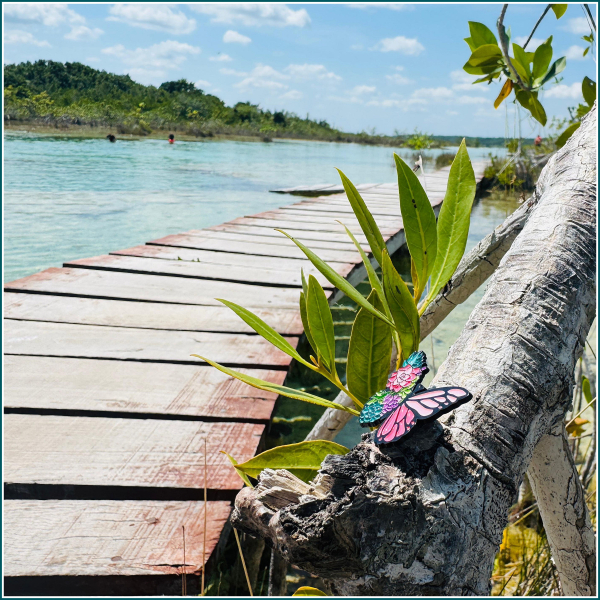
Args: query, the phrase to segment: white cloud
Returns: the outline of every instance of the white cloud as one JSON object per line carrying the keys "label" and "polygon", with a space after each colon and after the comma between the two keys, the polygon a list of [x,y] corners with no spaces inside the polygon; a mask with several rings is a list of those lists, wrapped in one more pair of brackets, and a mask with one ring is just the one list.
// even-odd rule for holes
{"label": "white cloud", "polygon": [[418,89],[413,92],[412,97],[416,99],[421,99],[437,101],[449,99],[454,97],[452,90],[446,87],[441,86],[436,88],[424,88]]}
{"label": "white cloud", "polygon": [[10,21],[29,22],[41,23],[45,25],[54,27],[66,22],[73,23],[85,23],[85,18],[69,8],[66,3],[5,3],[3,6],[5,18]]}
{"label": "white cloud", "polygon": [[296,90],[291,90],[278,97],[281,99],[294,100],[298,100],[303,98],[303,94],[300,91]]}
{"label": "white cloud", "polygon": [[455,70],[450,73],[450,77],[453,83],[452,88],[454,90],[459,90],[475,92],[487,92],[490,86],[486,85],[473,85],[473,83],[477,78],[476,76],[472,76],[461,70]]}
{"label": "white cloud", "polygon": [[210,57],[209,60],[215,62],[229,62],[233,60],[229,55],[225,54],[218,54],[218,55]]}
{"label": "white cloud", "polygon": [[241,77],[245,77],[248,76],[248,73],[234,70],[235,69],[225,68],[221,68],[219,72],[225,75],[229,75]]}
{"label": "white cloud", "polygon": [[[281,82],[281,80],[289,80],[290,76],[280,72],[268,65],[259,64],[249,73],[239,73],[232,70],[229,74],[234,74],[240,76],[246,76],[243,80],[235,84],[234,87],[242,89],[255,88],[261,88],[275,90],[281,90],[288,89],[289,86]],[[226,69],[221,69],[222,73]]]}
{"label": "white cloud", "polygon": [[300,79],[316,79],[323,80],[340,81],[342,78],[334,73],[327,70],[324,65],[314,64],[305,64],[302,65],[298,64],[291,64],[284,69],[288,73],[293,77]]}
{"label": "white cloud", "polygon": [[195,82],[196,89],[197,88],[201,89],[204,88],[208,88],[212,87],[212,84],[210,82],[203,80],[199,80]]}
{"label": "white cloud", "polygon": [[196,26],[196,20],[187,17],[183,12],[177,10],[173,10],[170,6],[158,4],[116,4],[109,9],[110,16],[106,20],[122,22],[132,26],[150,30],[163,31],[176,35],[184,34],[188,34],[195,30]]}
{"label": "white cloud", "polygon": [[[532,38],[529,42],[526,49],[528,52],[532,52],[536,50],[545,40],[537,38]],[[528,38],[524,36],[518,36],[514,38],[514,42],[523,47]]]}
{"label": "white cloud", "polygon": [[357,96],[351,95],[345,95],[343,96],[328,96],[327,99],[338,103],[347,103],[364,104],[364,100]]}
{"label": "white cloud", "polygon": [[400,73],[395,73],[390,75],[386,75],[386,79],[387,79],[393,83],[398,84],[407,84],[412,83],[412,80],[399,74]]}
{"label": "white cloud", "polygon": [[134,50],[127,49],[121,44],[103,49],[101,53],[121,59],[126,66],[130,75],[144,82],[153,81],[165,76],[171,69],[176,69],[191,55],[196,55],[201,52],[201,48],[170,40],[149,46],[148,48],[138,48]]}
{"label": "white cloud", "polygon": [[46,41],[37,39],[29,32],[22,31],[18,30],[14,30],[5,33],[4,38],[4,44],[27,44],[34,45],[40,47],[50,47],[50,44]]}
{"label": "white cloud", "polygon": [[228,30],[223,37],[223,43],[237,43],[245,45],[249,44],[252,40],[250,38],[232,30]]}
{"label": "white cloud", "polygon": [[77,41],[85,39],[87,40],[92,39],[96,39],[105,32],[101,29],[97,28],[92,29],[84,25],[77,25],[72,27],[71,31],[64,36],[65,39],[73,40]]}
{"label": "white cloud", "polygon": [[458,104],[488,104],[490,101],[487,99],[482,97],[464,96],[458,96]]}
{"label": "white cloud", "polygon": [[590,34],[590,25],[585,17],[579,17],[575,18],[569,19],[565,25],[560,28],[567,31],[571,33],[579,35]]}
{"label": "white cloud", "polygon": [[371,94],[375,92],[376,90],[376,86],[360,85],[359,86],[355,86],[351,91],[350,93],[354,95]]}
{"label": "white cloud", "polygon": [[280,27],[292,26],[304,27],[312,21],[305,9],[293,10],[284,4],[250,3],[223,3],[221,4],[193,4],[189,6],[195,12],[211,16],[211,21],[217,23],[233,24],[237,22],[247,26],[260,26],[264,25]]}
{"label": "white cloud", "polygon": [[589,59],[590,55],[589,51],[585,58],[583,55],[585,48],[577,45],[573,45],[565,51],[564,56],[569,60],[574,60],[576,61]]}
{"label": "white cloud", "polygon": [[403,36],[398,36],[394,38],[384,38],[373,47],[373,50],[378,50],[382,52],[389,52],[396,51],[406,55],[415,56],[419,55],[423,51],[425,50],[424,46],[415,38],[407,38]]}
{"label": "white cloud", "polygon": [[574,99],[578,99],[582,96],[581,83],[574,83],[570,85],[560,84],[554,86],[549,90],[545,94],[545,98]]}

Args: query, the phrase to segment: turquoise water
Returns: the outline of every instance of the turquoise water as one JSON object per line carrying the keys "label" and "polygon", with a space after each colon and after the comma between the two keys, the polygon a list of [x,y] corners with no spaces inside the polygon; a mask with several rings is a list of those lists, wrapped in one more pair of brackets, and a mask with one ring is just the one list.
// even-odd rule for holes
{"label": "turquoise water", "polygon": [[[392,182],[396,178],[392,157],[393,148],[319,142],[275,141],[271,143],[220,141],[167,143],[161,140],[118,140],[114,145],[103,139],[70,139],[19,132],[6,132],[4,149],[4,281],[11,281],[53,266],[61,266],[64,261],[93,256],[136,245],[173,233],[206,227],[294,202],[298,199],[268,192],[273,188],[340,182],[334,167],[340,167],[356,184]],[[491,149],[470,149],[472,159],[486,158]],[[426,160],[456,148],[423,152]],[[413,158],[414,152],[404,149],[397,151],[407,159]],[[503,149],[494,149],[495,154],[503,153]]]}

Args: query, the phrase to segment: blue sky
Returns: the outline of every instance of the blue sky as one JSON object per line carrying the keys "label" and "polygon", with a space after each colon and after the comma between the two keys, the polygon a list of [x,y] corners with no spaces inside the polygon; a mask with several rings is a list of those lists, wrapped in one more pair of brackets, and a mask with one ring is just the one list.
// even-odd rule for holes
{"label": "blue sky", "polygon": [[[253,4],[249,3],[193,4],[110,4],[4,3],[4,64],[38,60],[77,61],[114,73],[129,73],[136,82],[158,85],[164,81],[185,78],[230,104],[248,100],[269,109],[286,110],[326,121],[345,131],[373,130],[383,133],[422,131],[443,135],[502,136],[515,128],[515,109],[512,103],[495,111],[492,104],[500,85],[471,85],[472,79],[460,69],[470,55],[465,41],[469,20],[482,22],[494,30],[501,4]],[[553,34],[555,57],[568,56],[562,83],[544,92],[543,102],[549,116],[566,117],[568,107],[581,102],[581,82],[585,74],[596,80],[596,62],[581,57],[584,46],[581,36],[590,32],[580,5],[574,3],[559,22],[550,11],[535,34],[534,45]],[[516,40],[528,35],[546,4],[510,4],[506,19]],[[521,119],[523,136],[545,132],[529,118]]]}

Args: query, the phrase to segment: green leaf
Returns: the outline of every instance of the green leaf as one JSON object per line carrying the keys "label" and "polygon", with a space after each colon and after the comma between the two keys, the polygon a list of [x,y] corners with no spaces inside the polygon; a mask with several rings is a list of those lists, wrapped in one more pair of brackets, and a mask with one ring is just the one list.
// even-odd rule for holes
{"label": "green leaf", "polygon": [[580,126],[580,122],[576,122],[568,126],[557,139],[555,142],[555,144],[559,149],[562,148],[571,136]]}
{"label": "green leaf", "polygon": [[553,64],[550,68],[547,73],[541,81],[540,85],[543,85],[549,81],[563,71],[566,66],[566,57],[561,57],[553,63]]}
{"label": "green leaf", "polygon": [[[349,389],[363,404],[375,393],[385,387],[389,372],[392,349],[392,332],[390,327],[375,317],[364,309],[360,309],[353,324],[349,345],[347,367],[347,383]],[[383,310],[382,302],[377,291],[373,290],[368,298],[378,310]]]}
{"label": "green leaf", "polygon": [[238,462],[229,454],[221,449],[221,453],[226,455],[235,469],[238,475],[247,486],[252,488],[254,487],[245,473],[237,468]]}
{"label": "green leaf", "polygon": [[387,301],[397,330],[400,338],[402,359],[406,360],[412,352],[418,350],[420,339],[420,326],[417,308],[408,288],[394,267],[387,251],[383,254],[383,286]]}
{"label": "green leaf", "polygon": [[315,441],[305,441],[293,444],[277,446],[258,455],[243,463],[236,465],[236,469],[240,470],[249,476],[257,479],[260,473],[265,469],[285,469],[305,482],[311,481],[317,474],[324,459],[329,455],[344,455],[350,452],[347,448],[331,441],[317,440]]}
{"label": "green leaf", "polygon": [[582,93],[585,101],[591,109],[596,98],[596,83],[586,76],[585,76],[582,82]]}
{"label": "green leaf", "polygon": [[341,170],[337,169],[342,181],[348,199],[355,215],[368,242],[372,252],[377,261],[381,266],[381,255],[386,246],[382,235],[373,217],[367,207],[364,201],[352,183]]}
{"label": "green leaf", "polygon": [[518,90],[516,93],[516,98],[523,107],[530,112],[535,119],[544,126],[546,123],[547,119],[545,111],[543,107],[537,98],[537,92],[530,92],[523,90]]}
{"label": "green leaf", "polygon": [[476,180],[464,139],[451,166],[445,198],[440,211],[437,225],[438,239],[437,253],[431,276],[430,290],[424,306],[428,304],[448,282],[454,273],[463,256],[467,241],[469,231],[471,210],[476,191]]}
{"label": "green leaf", "polygon": [[586,47],[583,53],[583,57],[585,57],[588,53],[590,49],[589,45],[588,47]]}
{"label": "green leaf", "polygon": [[285,235],[295,243],[305,254],[312,263],[324,276],[333,285],[348,296],[352,300],[360,306],[366,308],[376,316],[393,327],[394,325],[385,315],[375,310],[365,297],[348,282],[345,278],[341,276],[332,268],[301,242],[297,240],[282,230],[276,229]]}
{"label": "green leaf", "polygon": [[494,60],[494,61],[482,66],[473,66],[468,62],[463,66],[463,70],[469,74],[474,75],[489,75],[502,70],[499,66],[498,61]]}
{"label": "green leaf", "polygon": [[296,590],[293,596],[327,596],[327,594],[316,588],[308,586],[302,586]]}
{"label": "green leaf", "polygon": [[[513,49],[514,57],[512,60],[514,66],[519,71],[519,75],[523,78],[522,72],[518,69],[518,65],[522,66],[523,70],[525,74],[525,79],[526,84],[529,80],[531,75],[527,54],[519,44],[513,43]],[[515,60],[517,64],[515,64]]]}
{"label": "green leaf", "polygon": [[479,47],[471,54],[468,63],[474,67],[483,65],[492,61],[497,61],[497,59],[502,57],[502,53],[499,47],[496,45],[487,44]]}
{"label": "green leaf", "polygon": [[190,355],[199,358],[203,360],[224,373],[258,389],[271,392],[291,398],[300,400],[328,408],[335,408],[349,412],[358,416],[358,411],[344,406],[337,403],[328,401],[303,391],[294,389],[264,381],[226,367],[197,354]]}
{"label": "green leaf", "polygon": [[300,308],[301,318],[305,335],[315,355],[317,355],[316,344],[313,339],[310,330],[308,319],[306,301],[306,297],[303,291],[300,294]]}
{"label": "green leaf", "polygon": [[335,341],[333,320],[330,308],[325,293],[316,278],[310,274],[308,285],[308,295],[306,299],[308,320],[311,335],[316,345],[316,349],[319,357],[329,372],[335,372]]}
{"label": "green leaf", "polygon": [[464,38],[464,40],[468,45],[471,51],[472,52],[477,49],[473,42],[471,37],[467,37],[469,38]]}
{"label": "green leaf", "polygon": [[534,54],[533,63],[532,76],[534,80],[543,79],[543,77],[547,71],[552,59],[553,51],[551,44],[552,40],[552,35],[547,40],[536,49]]}
{"label": "green leaf", "polygon": [[345,224],[340,221],[338,221],[345,229],[348,235],[355,245],[360,254],[366,269],[370,285],[375,290],[383,297],[383,290],[382,285],[369,259],[355,237]]}
{"label": "green leaf", "polygon": [[283,337],[257,316],[250,311],[232,302],[222,299],[216,299],[232,310],[257,333],[286,354],[301,363],[310,367],[310,363],[304,360],[294,347]]}
{"label": "green leaf", "polygon": [[591,386],[590,382],[588,378],[584,376],[583,378],[582,376],[582,391],[587,403],[591,403],[593,399],[593,396],[591,390]]}
{"label": "green leaf", "polygon": [[498,43],[496,38],[492,31],[488,27],[481,23],[469,21],[470,38],[474,47],[478,48],[484,45],[497,45]]}
{"label": "green leaf", "polygon": [[551,4],[551,7],[555,15],[557,20],[561,18],[565,13],[567,11],[568,5],[569,4]]}
{"label": "green leaf", "polygon": [[411,257],[414,262],[419,288],[415,290],[415,300],[419,297],[425,287],[433,266],[436,257],[437,245],[436,220],[432,206],[418,178],[412,170],[398,155],[394,154],[398,178],[400,205],[407,244]]}

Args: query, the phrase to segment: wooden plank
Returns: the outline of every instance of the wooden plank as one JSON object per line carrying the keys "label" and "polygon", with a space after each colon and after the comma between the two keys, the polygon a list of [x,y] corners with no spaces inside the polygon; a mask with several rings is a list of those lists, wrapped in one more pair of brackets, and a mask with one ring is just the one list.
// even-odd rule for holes
{"label": "wooden plank", "polygon": [[113,272],[85,269],[52,268],[4,285],[5,291],[27,291],[90,297],[159,302],[179,304],[217,306],[222,304],[214,298],[224,298],[247,307],[278,308],[298,308],[300,288],[278,288],[219,281],[178,278],[122,272]]}
{"label": "wooden plank", "polygon": [[[302,268],[306,274],[312,274],[318,277],[319,273],[309,260],[289,259],[280,257],[260,256],[198,250],[165,246],[140,245],[136,247],[110,252],[110,255],[119,255],[149,257],[165,260],[197,261],[214,264],[240,266],[257,267],[263,269],[271,269],[277,271],[291,271],[297,275]],[[335,268],[340,275],[345,275],[353,268],[354,264],[344,263],[336,263]]]}
{"label": "wooden plank", "polygon": [[[185,526],[186,556],[186,574],[197,574],[203,563],[204,519],[204,502],[121,501],[9,500],[4,502],[4,577],[49,576],[98,576],[181,575],[183,559],[183,545],[182,526]],[[209,559],[217,544],[223,527],[231,511],[230,503],[222,501],[207,502],[207,523],[205,557]]]}
{"label": "wooden plank", "polygon": [[241,463],[254,455],[264,429],[260,424],[143,419],[7,414],[4,418],[4,481],[8,484],[32,485],[121,486],[145,488],[188,488],[200,490],[203,486],[204,444],[206,439],[207,487],[211,490],[239,490],[244,485],[221,450],[227,451]]}
{"label": "wooden plank", "polygon": [[[227,307],[168,304],[99,299],[93,298],[4,292],[4,317],[19,320],[137,328],[148,329],[191,331],[204,331],[228,333],[253,333],[252,329],[248,326]],[[253,312],[273,327],[280,334],[298,336],[304,333],[299,311],[290,309],[266,309],[254,308]]]}
{"label": "wooden plank", "polygon": [[[354,247],[353,242],[340,225],[337,232],[310,231],[295,229],[284,229],[288,234],[310,245],[315,240],[325,240],[343,245],[350,245]],[[261,236],[267,236],[281,240],[283,235],[274,229],[268,227],[254,226],[250,224],[231,224],[227,223],[222,225],[209,228],[205,230],[193,230],[187,233],[196,235],[200,232],[215,231],[222,231]],[[361,244],[368,244],[367,240],[363,233],[354,235]]]}
{"label": "wooden plank", "polygon": [[[327,219],[322,223],[323,219],[313,220],[293,217],[291,218],[280,215],[279,219],[247,217],[242,217],[226,223],[225,225],[238,226],[253,226],[271,230],[277,227],[285,231],[292,230],[300,230],[317,234],[324,233],[337,233],[344,232],[343,228],[339,223],[332,219]],[[344,219],[344,224],[356,235],[362,235],[362,230],[356,220],[354,223]],[[384,227],[381,231],[384,236],[388,235],[393,235],[397,230]]]}
{"label": "wooden plank", "polygon": [[[202,361],[189,355],[196,353],[227,365],[251,367],[258,365],[266,367],[287,367],[292,359],[258,335],[248,335],[202,332],[173,331],[69,324],[12,320],[6,319],[4,323],[4,354],[39,356],[58,356],[78,358],[94,358],[151,362],[164,362],[201,365]],[[287,339],[294,347],[299,339],[292,337]]]}
{"label": "wooden plank", "polygon": [[[279,232],[277,236],[263,235],[260,233],[230,231],[224,230],[205,229],[188,231],[185,235],[191,235],[206,241],[214,239],[221,241],[239,241],[264,244],[273,244],[277,246],[293,243]],[[347,235],[340,240],[330,240],[327,235],[319,238],[307,238],[301,235],[299,239],[304,242],[310,243],[311,247],[320,253],[322,249],[349,252],[355,251],[355,246]],[[368,251],[368,247],[363,248]]]}
{"label": "wooden plank", "polygon": [[[300,268],[293,271],[257,268],[256,266],[246,266],[230,265],[225,269],[223,265],[180,260],[161,260],[156,258],[138,257],[119,255],[105,255],[71,261],[64,263],[64,267],[71,268],[83,268],[134,273],[224,281],[259,284],[268,287],[302,287]],[[325,289],[333,287],[319,272],[317,278]],[[278,233],[278,239],[283,236]]]}
{"label": "wooden plank", "polygon": [[[219,251],[245,254],[305,259],[305,254],[290,241],[281,245],[212,238],[203,239],[196,236],[180,234],[166,236],[149,242],[147,244],[200,249],[218,249]],[[356,263],[361,261],[359,253],[350,251],[321,249],[319,254],[323,259],[329,262]]]}
{"label": "wooden plank", "polygon": [[[41,409],[58,411],[131,413],[195,418],[268,422],[278,394],[257,390],[209,366],[196,366],[101,360],[86,360],[67,358],[5,355],[4,360],[4,407],[10,409]],[[250,369],[239,369],[244,373],[282,385],[286,371]]]}
{"label": "wooden plank", "polygon": [[[318,213],[342,213],[345,215],[355,215],[351,206],[343,204],[319,202],[307,202],[294,204],[281,208],[282,212],[290,210],[298,211],[299,210]],[[369,209],[371,213],[374,217],[380,217],[384,218],[391,217],[397,218],[400,212],[399,206],[392,206],[391,203],[386,207],[379,207],[371,205]]]}

